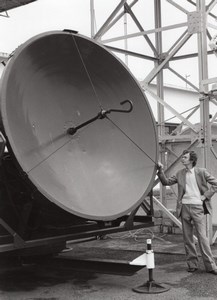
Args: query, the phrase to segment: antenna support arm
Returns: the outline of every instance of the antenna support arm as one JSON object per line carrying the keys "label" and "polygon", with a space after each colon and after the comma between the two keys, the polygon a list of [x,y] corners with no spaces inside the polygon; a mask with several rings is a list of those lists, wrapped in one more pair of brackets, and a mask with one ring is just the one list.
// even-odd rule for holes
{"label": "antenna support arm", "polygon": [[125,100],[119,103],[122,105],[125,105],[123,104],[127,103],[131,106],[127,109],[111,109],[107,110],[101,109],[101,111],[94,117],[79,125],[75,127],[68,128],[67,131],[68,134],[73,135],[77,132],[77,130],[97,120],[98,119],[104,119],[107,115],[108,114],[112,112],[128,113],[132,111],[133,109],[133,105],[132,101],[128,100]]}

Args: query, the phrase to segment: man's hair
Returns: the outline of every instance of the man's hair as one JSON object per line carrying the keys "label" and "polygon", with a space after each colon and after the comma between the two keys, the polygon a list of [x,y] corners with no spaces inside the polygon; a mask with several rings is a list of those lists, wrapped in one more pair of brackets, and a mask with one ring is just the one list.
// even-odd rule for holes
{"label": "man's hair", "polygon": [[196,165],[198,157],[197,156],[196,152],[194,151],[184,150],[182,154],[183,155],[189,153],[190,154],[189,158],[191,162],[192,161],[193,168],[195,165]]}

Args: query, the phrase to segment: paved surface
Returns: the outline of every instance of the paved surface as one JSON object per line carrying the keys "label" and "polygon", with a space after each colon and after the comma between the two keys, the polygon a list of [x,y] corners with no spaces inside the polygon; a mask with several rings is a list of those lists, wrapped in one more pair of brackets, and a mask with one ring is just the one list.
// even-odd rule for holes
{"label": "paved surface", "polygon": [[[115,235],[107,236],[102,240],[92,241],[80,244],[69,244],[73,251],[83,253],[93,253],[100,249],[106,252],[109,249],[117,250],[117,255],[122,255],[121,260],[126,260],[126,254],[138,252],[139,255],[144,252],[146,248],[146,239],[152,238],[152,244],[155,255],[155,268],[153,272],[154,283],[165,284],[170,289],[162,293],[153,294],[149,293],[138,293],[132,290],[142,285],[146,292],[146,286],[149,279],[149,273],[147,269],[143,268],[131,276],[105,274],[88,271],[78,271],[65,264],[56,264],[48,261],[32,264],[26,264],[21,267],[15,267],[9,270],[0,269],[0,300],[70,300],[74,299],[95,300],[124,300],[157,299],[174,300],[179,299],[204,300],[213,300],[217,298],[217,276],[212,275],[205,272],[202,262],[200,258],[200,268],[196,273],[192,274],[186,271],[185,257],[183,249],[182,239],[182,235],[168,235],[154,234],[147,229],[141,231],[124,233]],[[212,247],[215,258],[217,258],[217,244]]]}

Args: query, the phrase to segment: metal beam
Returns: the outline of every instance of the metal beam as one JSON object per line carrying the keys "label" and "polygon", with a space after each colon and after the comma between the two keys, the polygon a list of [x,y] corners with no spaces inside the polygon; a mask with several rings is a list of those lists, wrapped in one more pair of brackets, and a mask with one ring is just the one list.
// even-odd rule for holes
{"label": "metal beam", "polygon": [[110,46],[106,46],[106,48],[112,51],[119,53],[125,54],[136,57],[143,59],[154,61],[158,61],[157,60],[155,57],[149,56],[135,52],[134,52],[127,50],[114,47]]}
{"label": "metal beam", "polygon": [[173,25],[171,25],[155,29],[147,30],[140,32],[121,36],[109,39],[103,40],[101,41],[104,43],[114,42],[117,41],[122,40],[128,38],[132,38],[144,35],[152,34],[158,32],[166,31],[168,30],[175,29],[183,27],[185,27],[189,24],[186,22],[184,22],[179,24]]}
{"label": "metal beam", "polygon": [[174,49],[172,50],[170,54],[167,55],[167,56],[160,65],[154,68],[145,79],[146,84],[147,83],[150,83],[155,77],[164,67],[169,61],[181,48],[188,40],[191,36],[192,35],[187,33]]}
{"label": "metal beam", "polygon": [[197,131],[194,125],[191,123],[185,118],[180,114],[172,107],[167,103],[164,101],[159,97],[151,90],[147,84],[144,84],[143,87],[144,90],[146,91],[155,99],[161,104],[165,107],[171,112],[179,119],[185,124],[189,126],[194,132],[198,132]]}
{"label": "metal beam", "polygon": [[127,0],[122,0],[117,6],[116,8],[110,15],[102,26],[94,36],[94,39],[98,39],[103,35],[106,30],[106,29],[109,24],[114,18],[114,17],[124,5]]}
{"label": "metal beam", "polygon": [[[130,7],[126,2],[125,4],[125,8],[126,10],[130,15],[137,26],[142,33],[144,30],[142,26],[132,11]],[[156,49],[147,35],[144,35],[144,37],[148,44],[152,50],[155,56],[159,55],[158,54]]]}

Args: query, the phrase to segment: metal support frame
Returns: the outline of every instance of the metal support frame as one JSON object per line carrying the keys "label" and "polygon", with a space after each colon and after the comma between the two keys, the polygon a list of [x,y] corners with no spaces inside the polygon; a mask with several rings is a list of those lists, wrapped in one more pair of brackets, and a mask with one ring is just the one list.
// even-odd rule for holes
{"label": "metal support frame", "polygon": [[[0,254],[8,251],[8,254],[13,251],[19,250],[22,257],[22,250],[29,249],[37,247],[49,246],[51,252],[53,247],[50,247],[53,244],[61,243],[66,243],[71,241],[95,237],[95,238],[109,234],[123,232],[127,230],[134,230],[152,226],[155,226],[150,217],[149,220],[142,217],[137,219],[134,215],[134,220],[130,219],[130,224],[126,222],[122,225],[118,225],[116,226],[110,222],[107,227],[101,228],[99,226],[96,228],[90,224],[86,226],[83,231],[74,233],[62,234],[57,234],[42,238],[25,240],[15,231],[2,219],[0,217],[0,225],[4,227],[12,237],[13,241],[6,243],[0,244]],[[128,216],[124,216],[122,221],[128,220]],[[135,220],[136,224],[133,223]]]}
{"label": "metal support frame", "polygon": [[[138,207],[130,213],[119,218],[109,221],[92,221],[90,220],[76,221],[76,216],[71,217],[72,224],[65,224],[62,228],[61,226],[54,231],[49,225],[42,225],[41,229],[36,226],[40,224],[34,225],[33,227],[29,224],[32,207],[32,200],[38,201],[37,193],[28,187],[24,179],[18,175],[14,173],[14,169],[10,170],[10,152],[8,152],[6,156],[7,160],[3,155],[1,170],[1,174],[5,182],[1,182],[2,186],[6,190],[6,194],[1,194],[2,199],[1,204],[3,209],[6,202],[8,207],[10,206],[12,214],[9,216],[0,216],[0,227],[7,231],[0,237],[0,254],[6,252],[9,254],[15,251],[21,256],[27,253],[33,255],[38,248],[45,249],[45,251],[53,251],[57,247],[64,246],[69,241],[102,236],[108,234],[130,230],[134,230],[142,228],[154,226],[154,223],[152,219],[153,213],[153,204],[152,195],[150,194],[148,199],[144,199],[144,206],[142,202],[141,206],[144,210],[146,215],[136,214],[140,207],[139,205]],[[25,199],[30,200],[27,208],[22,207],[22,214],[18,214],[18,207],[14,205],[17,200],[16,195],[20,194],[25,195]],[[2,140],[4,147],[7,145],[4,137],[0,131],[0,137]],[[36,219],[40,223],[40,213]],[[46,234],[41,234],[42,227]],[[17,185],[15,181],[19,179],[19,185]],[[17,193],[10,193],[14,190]],[[13,174],[11,178],[11,173]],[[51,220],[51,225],[53,224]]]}
{"label": "metal support frame", "polygon": [[[217,49],[208,50],[207,46],[212,37],[208,29],[217,29],[217,26],[211,21],[216,20],[217,16],[214,12],[217,2],[216,0],[185,0],[181,1],[173,0],[154,0],[154,10],[155,28],[150,29],[148,24],[142,26],[133,10],[139,1],[121,1],[111,14],[98,32],[91,34],[94,38],[102,43],[115,53],[121,53],[147,60],[152,61],[154,65],[152,70],[146,74],[144,73],[144,80],[141,84],[145,91],[158,102],[158,121],[161,159],[164,164],[165,160],[165,153],[168,146],[174,139],[174,132],[171,136],[165,135],[164,126],[164,108],[168,109],[181,121],[175,133],[175,139],[180,141],[189,139],[191,148],[196,143],[201,149],[201,153],[203,157],[203,167],[210,169],[210,154],[212,153],[217,159],[217,155],[212,145],[211,123],[216,122],[217,112],[210,121],[209,106],[211,102],[216,104],[216,100],[214,100],[211,84],[217,83],[217,77],[210,78],[208,71],[208,55],[213,55],[217,57]],[[166,69],[171,72],[197,92],[200,105],[186,118],[167,103],[164,97],[164,70]],[[185,78],[176,70],[169,65],[170,61],[177,61],[184,60],[198,56],[198,83],[195,84]],[[104,38],[104,34],[108,32],[117,22],[120,22],[125,12],[127,12],[138,28],[138,32],[109,38]],[[135,38],[143,35],[153,55],[132,51],[111,46],[110,43],[112,42]],[[163,26],[162,21],[162,12],[161,7],[166,3],[186,16],[186,22]],[[163,53],[162,49],[163,37],[162,33],[166,31],[179,29],[179,33],[181,28],[183,28],[183,32],[177,39],[167,52]],[[178,55],[180,50],[187,42],[192,40],[192,36],[197,38],[196,52]],[[200,123],[199,129],[187,119],[193,115],[200,107]],[[193,141],[191,136],[187,137],[180,134],[180,129],[183,124],[192,130],[195,136]],[[151,89],[150,84],[155,78],[157,85],[157,91],[156,95]],[[208,228],[207,232],[211,241],[212,231],[211,221],[207,220]],[[165,195],[161,190],[161,201],[166,205]],[[97,16],[92,15],[91,20],[92,28],[95,23]],[[151,34],[155,34],[155,46],[149,37]],[[167,166],[169,171],[172,166]],[[181,156],[179,152],[177,159]]]}

